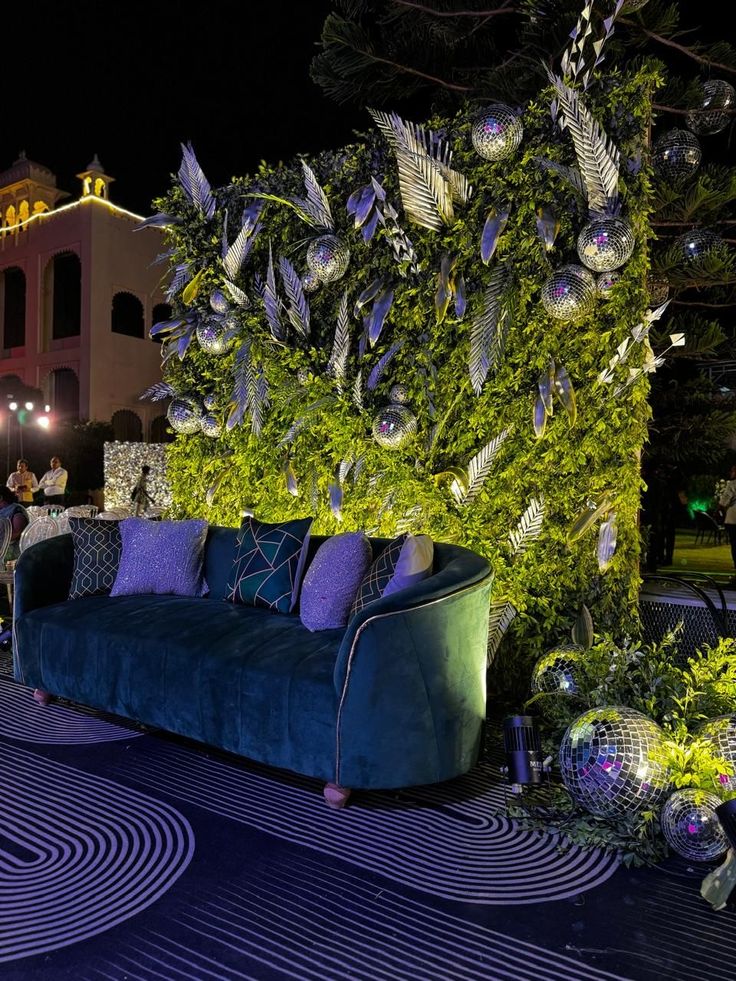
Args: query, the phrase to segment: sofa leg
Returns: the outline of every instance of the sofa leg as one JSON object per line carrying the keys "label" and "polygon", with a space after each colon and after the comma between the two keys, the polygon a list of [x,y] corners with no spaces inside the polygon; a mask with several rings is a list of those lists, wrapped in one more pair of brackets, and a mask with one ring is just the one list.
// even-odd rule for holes
{"label": "sofa leg", "polygon": [[333,783],[327,783],[323,790],[323,795],[328,806],[333,809],[342,809],[346,804],[351,793],[350,788],[345,788]]}
{"label": "sofa leg", "polygon": [[36,702],[43,706],[47,706],[50,702],[52,697],[50,693],[42,689],[37,688],[33,692],[33,697]]}

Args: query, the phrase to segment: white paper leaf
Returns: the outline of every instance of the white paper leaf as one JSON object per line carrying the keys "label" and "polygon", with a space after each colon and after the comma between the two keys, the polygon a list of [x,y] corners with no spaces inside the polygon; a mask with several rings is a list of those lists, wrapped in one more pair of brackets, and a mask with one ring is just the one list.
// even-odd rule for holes
{"label": "white paper leaf", "polygon": [[510,433],[510,428],[507,428],[487,444],[471,460],[468,469],[468,489],[460,503],[467,505],[473,501],[480,491],[489,473],[494,460],[500,448]]}
{"label": "white paper leaf", "polygon": [[528,547],[540,534],[545,512],[544,498],[541,494],[539,498],[533,498],[521,518],[517,526],[509,535],[509,539],[514,557],[521,556],[526,551]]}

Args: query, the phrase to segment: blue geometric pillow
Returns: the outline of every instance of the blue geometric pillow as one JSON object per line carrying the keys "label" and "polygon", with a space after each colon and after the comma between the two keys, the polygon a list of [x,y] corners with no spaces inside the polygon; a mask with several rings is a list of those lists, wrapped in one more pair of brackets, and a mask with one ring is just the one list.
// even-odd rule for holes
{"label": "blue geometric pillow", "polygon": [[389,543],[374,561],[361,583],[350,611],[351,617],[371,602],[385,596],[390,595],[431,576],[433,564],[433,543],[429,536],[404,533]]}
{"label": "blue geometric pillow", "polygon": [[287,613],[295,608],[306,558],[312,518],[298,519],[276,523],[263,523],[252,517],[246,517],[241,526],[236,543],[236,555],[228,582],[226,599],[231,602],[265,608],[274,612]]}
{"label": "blue geometric pillow", "polygon": [[85,518],[70,517],[68,522],[72,536],[74,554],[73,575],[68,599],[75,599],[88,596],[109,594],[114,584],[120,563],[122,550],[122,541],[118,522]]}

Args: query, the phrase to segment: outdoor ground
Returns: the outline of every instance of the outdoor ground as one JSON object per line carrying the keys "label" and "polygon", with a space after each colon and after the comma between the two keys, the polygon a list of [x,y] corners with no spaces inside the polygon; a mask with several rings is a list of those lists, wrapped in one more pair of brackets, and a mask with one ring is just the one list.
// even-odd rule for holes
{"label": "outdoor ground", "polygon": [[683,575],[690,571],[712,575],[722,585],[727,585],[729,580],[736,574],[731,556],[729,544],[726,540],[720,545],[710,543],[705,545],[701,540],[695,545],[695,529],[677,529],[672,566],[662,566],[658,568],[657,573],[670,572]]}

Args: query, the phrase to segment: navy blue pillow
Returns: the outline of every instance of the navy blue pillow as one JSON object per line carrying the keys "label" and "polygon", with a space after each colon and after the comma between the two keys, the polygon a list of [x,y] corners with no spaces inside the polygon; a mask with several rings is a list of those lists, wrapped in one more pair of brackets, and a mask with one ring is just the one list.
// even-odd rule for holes
{"label": "navy blue pillow", "polygon": [[382,597],[386,588],[394,577],[401,553],[408,536],[406,532],[389,543],[374,561],[361,583],[350,611],[351,617],[362,609],[369,603]]}
{"label": "navy blue pillow", "polygon": [[278,523],[263,523],[252,517],[247,517],[241,526],[237,540],[235,558],[228,582],[226,599],[231,602],[265,608],[275,612],[288,613],[296,606],[301,580],[305,565],[312,518],[297,519]]}
{"label": "navy blue pillow", "polygon": [[74,556],[73,575],[68,599],[75,599],[88,596],[109,594],[115,581],[120,563],[122,551],[122,539],[117,521],[69,517],[69,525],[73,542]]}

